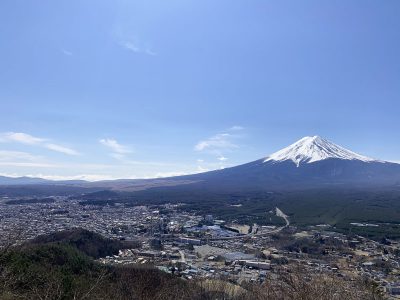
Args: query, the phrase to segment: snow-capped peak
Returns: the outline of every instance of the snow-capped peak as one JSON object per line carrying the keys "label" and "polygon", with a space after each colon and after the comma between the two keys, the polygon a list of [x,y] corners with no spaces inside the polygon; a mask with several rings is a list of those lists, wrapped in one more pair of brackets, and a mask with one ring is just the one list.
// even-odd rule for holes
{"label": "snow-capped peak", "polygon": [[344,148],[318,136],[309,136],[301,139],[295,143],[279,151],[274,153],[265,159],[264,162],[276,161],[274,162],[291,160],[298,166],[303,163],[311,163],[331,158],[347,160],[357,160],[365,162],[377,161],[365,156],[360,155]]}

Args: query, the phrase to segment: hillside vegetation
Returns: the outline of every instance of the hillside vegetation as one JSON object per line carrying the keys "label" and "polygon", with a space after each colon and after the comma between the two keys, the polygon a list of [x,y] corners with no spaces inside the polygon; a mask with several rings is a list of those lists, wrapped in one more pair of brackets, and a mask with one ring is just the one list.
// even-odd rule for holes
{"label": "hillside vegetation", "polygon": [[253,284],[246,284],[239,286],[223,281],[187,281],[169,274],[164,273],[150,266],[131,266],[119,267],[100,265],[93,259],[101,254],[111,253],[120,246],[127,246],[120,243],[105,239],[95,234],[81,230],[74,230],[39,238],[22,246],[3,248],[0,254],[0,299],[4,300],[25,299],[49,299],[53,300],[80,299],[115,299],[119,300],[140,299],[225,299],[239,300],[256,299],[263,300],[284,299],[381,299],[374,289],[374,285],[364,282],[345,282],[338,279],[321,276],[315,277],[297,272],[289,274],[284,272],[277,278],[273,280],[267,280],[263,285]]}

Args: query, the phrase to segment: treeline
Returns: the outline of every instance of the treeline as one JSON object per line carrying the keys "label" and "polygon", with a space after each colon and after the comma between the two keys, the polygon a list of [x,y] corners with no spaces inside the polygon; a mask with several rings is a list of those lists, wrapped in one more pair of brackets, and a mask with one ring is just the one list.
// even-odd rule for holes
{"label": "treeline", "polygon": [[95,259],[102,257],[114,255],[118,254],[120,249],[131,249],[140,247],[140,243],[137,241],[124,241],[108,239],[96,233],[79,228],[61,231],[46,235],[39,236],[28,243],[32,245],[54,244],[67,245],[72,247]]}

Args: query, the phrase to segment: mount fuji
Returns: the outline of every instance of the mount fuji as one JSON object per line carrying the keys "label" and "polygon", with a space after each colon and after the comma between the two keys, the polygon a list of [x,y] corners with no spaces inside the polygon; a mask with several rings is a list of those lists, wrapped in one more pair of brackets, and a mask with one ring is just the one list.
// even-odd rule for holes
{"label": "mount fuji", "polygon": [[274,153],[265,159],[264,162],[282,162],[291,160],[298,166],[303,163],[311,163],[328,159],[352,160],[356,160],[364,162],[378,162],[378,161],[368,157],[360,155],[356,153],[335,144],[318,136],[313,136],[311,137],[305,137],[293,144],[279,151]]}
{"label": "mount fuji", "polygon": [[266,157],[249,163],[230,168],[199,174],[185,176],[185,179],[195,180],[205,188],[232,189],[240,189],[265,190],[277,188],[281,189],[344,186],[348,187],[379,186],[400,186],[400,164],[393,163],[372,158],[358,154],[319,136],[309,136],[301,139],[293,144]]}

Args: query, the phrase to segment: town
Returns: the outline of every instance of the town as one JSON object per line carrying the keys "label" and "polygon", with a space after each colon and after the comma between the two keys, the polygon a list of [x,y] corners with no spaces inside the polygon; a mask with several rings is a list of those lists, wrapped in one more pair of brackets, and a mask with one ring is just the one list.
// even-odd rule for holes
{"label": "town", "polygon": [[[264,213],[273,214],[283,219],[285,225],[260,226],[256,224],[239,224],[235,222],[229,222],[212,215],[200,215],[186,211],[184,204],[172,204],[145,206],[136,206],[120,204],[100,206],[96,205],[86,205],[78,199],[65,196],[55,196],[42,199],[32,198],[11,198],[5,197],[0,200],[0,230],[1,244],[20,243],[41,235],[73,228],[81,228],[98,233],[107,238],[136,242],[136,248],[120,250],[118,255],[104,257],[99,259],[99,263],[120,265],[139,264],[150,264],[161,270],[189,280],[200,278],[225,279],[235,283],[249,282],[262,283],[268,278],[273,278],[280,272],[292,272],[298,269],[307,274],[327,274],[353,281],[361,278],[371,280],[382,293],[394,299],[400,296],[400,242],[393,240],[376,241],[357,235],[346,235],[336,232],[328,224],[320,224],[301,229],[290,223],[290,217],[278,208]],[[353,226],[377,226],[373,224],[353,223]]]}

